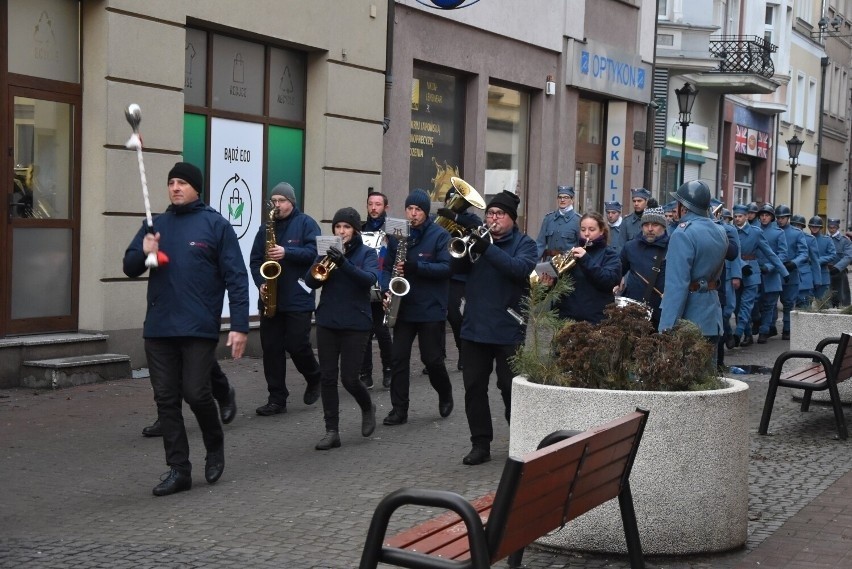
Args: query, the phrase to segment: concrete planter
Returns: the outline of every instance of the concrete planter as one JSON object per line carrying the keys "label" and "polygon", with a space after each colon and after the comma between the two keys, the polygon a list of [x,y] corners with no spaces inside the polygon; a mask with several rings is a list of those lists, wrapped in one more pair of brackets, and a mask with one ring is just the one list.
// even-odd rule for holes
{"label": "concrete planter", "polygon": [[[817,312],[797,311],[791,311],[791,323],[790,350],[814,350],[819,341],[828,337],[836,337],[845,332],[852,333],[852,315],[840,314],[838,309],[828,309]],[[842,403],[848,405],[852,404],[852,382],[847,381],[838,384],[838,390]],[[830,403],[830,393],[826,390],[813,392],[812,402]],[[825,353],[832,359],[835,352],[834,347],[829,347]],[[794,398],[800,400],[802,393],[798,391],[793,393]],[[799,365],[804,366],[806,362],[801,361]],[[795,365],[794,361],[789,365]]]}
{"label": "concrete planter", "polygon": [[[517,376],[513,383],[510,435],[510,454],[517,456],[534,449],[544,436],[558,429],[586,429],[623,415],[639,407],[650,409],[650,415],[630,481],[644,554],[688,554],[725,551],[742,546],[747,538],[748,514],[748,385],[740,381],[725,378],[726,388],[714,391],[679,392],[620,391],[543,386]],[[626,548],[617,501],[613,500],[570,523],[563,529],[540,540],[541,544],[562,549],[624,553]]]}

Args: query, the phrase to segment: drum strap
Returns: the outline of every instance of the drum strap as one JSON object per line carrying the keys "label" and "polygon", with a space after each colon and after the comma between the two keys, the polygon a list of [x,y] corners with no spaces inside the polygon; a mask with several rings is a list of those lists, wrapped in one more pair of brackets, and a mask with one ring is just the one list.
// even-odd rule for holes
{"label": "drum strap", "polygon": [[657,255],[654,267],[652,267],[651,273],[647,279],[643,279],[646,283],[642,301],[647,305],[655,289],[655,284],[661,271],[661,266],[665,259],[666,254],[666,250],[663,250]]}

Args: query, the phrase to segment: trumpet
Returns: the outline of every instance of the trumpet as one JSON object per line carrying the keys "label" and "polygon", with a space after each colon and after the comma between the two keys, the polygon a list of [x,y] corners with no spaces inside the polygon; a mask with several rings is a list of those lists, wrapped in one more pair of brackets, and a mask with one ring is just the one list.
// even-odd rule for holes
{"label": "trumpet", "polygon": [[328,278],[330,274],[338,265],[326,255],[318,262],[313,265],[310,270],[311,277],[320,282],[325,282]]}
{"label": "trumpet", "polygon": [[491,232],[494,228],[494,223],[490,226],[481,226],[473,229],[466,235],[462,237],[455,237],[450,240],[448,246],[450,255],[454,258],[459,259],[469,256],[470,260],[474,263],[479,259],[480,255],[472,251],[471,247],[475,239],[488,239],[489,243],[493,243],[493,236]]}
{"label": "trumpet", "polygon": [[[550,263],[557,274],[557,278],[570,271],[577,265],[577,258],[572,255],[571,250],[569,250],[553,256],[550,260]],[[529,276],[530,285],[538,284],[539,278],[538,274],[534,269]],[[588,249],[592,244],[592,239],[587,239],[582,249]]]}

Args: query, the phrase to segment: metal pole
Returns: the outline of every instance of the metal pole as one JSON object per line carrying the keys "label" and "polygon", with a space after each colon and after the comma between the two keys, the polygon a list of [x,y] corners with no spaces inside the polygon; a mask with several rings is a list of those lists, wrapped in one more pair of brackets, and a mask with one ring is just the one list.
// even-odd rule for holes
{"label": "metal pole", "polygon": [[685,166],[686,158],[685,160],[686,148],[686,132],[689,122],[681,122],[682,132],[681,154],[680,167],[680,185],[684,185],[685,171]]}
{"label": "metal pole", "polygon": [[821,81],[820,100],[818,122],[817,145],[816,183],[815,185],[814,206],[813,215],[819,215],[818,209],[821,179],[823,138],[825,89],[826,87],[826,73],[829,62],[828,56],[821,58]]}
{"label": "metal pole", "polygon": [[794,202],[794,192],[795,176],[796,164],[791,163],[790,165],[791,171],[790,194],[790,209],[792,213],[795,213]]}

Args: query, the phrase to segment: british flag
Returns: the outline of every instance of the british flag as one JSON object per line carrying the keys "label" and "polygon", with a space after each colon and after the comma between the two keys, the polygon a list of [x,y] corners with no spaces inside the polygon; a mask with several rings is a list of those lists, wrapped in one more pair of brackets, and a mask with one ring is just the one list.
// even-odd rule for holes
{"label": "british flag", "polygon": [[736,125],[735,144],[735,153],[747,154],[747,150],[748,128],[740,125]]}
{"label": "british flag", "polygon": [[763,158],[768,158],[769,144],[769,133],[758,131],[757,152],[757,156]]}

